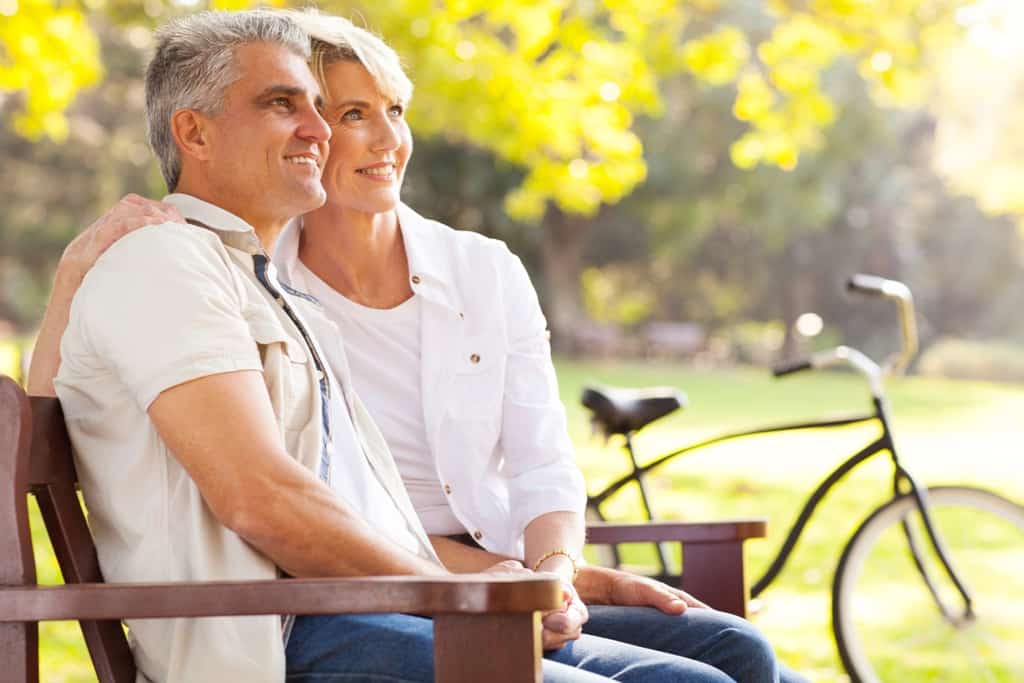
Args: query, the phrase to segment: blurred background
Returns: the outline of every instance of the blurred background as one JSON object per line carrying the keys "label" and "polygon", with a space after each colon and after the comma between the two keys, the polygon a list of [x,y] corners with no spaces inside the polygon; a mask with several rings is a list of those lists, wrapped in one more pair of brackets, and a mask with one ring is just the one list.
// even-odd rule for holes
{"label": "blurred background", "polygon": [[[762,367],[843,341],[880,356],[898,344],[894,312],[883,302],[851,301],[840,287],[848,273],[870,272],[906,281],[917,298],[922,347],[908,378],[896,384],[895,404],[909,446],[939,479],[975,479],[1020,494],[1024,398],[1024,193],[1024,4],[1016,0],[450,0],[376,0],[315,3],[380,33],[400,54],[417,88],[408,114],[417,143],[403,190],[406,202],[429,217],[505,240],[528,266],[548,316],[565,401],[587,479],[595,487],[619,472],[615,452],[588,438],[587,418],[575,405],[583,383],[674,384],[689,392],[693,408],[653,428],[637,443],[642,454],[727,427],[863,404],[867,394],[849,378],[825,384],[811,376],[774,386]],[[22,374],[62,248],[127,191],[158,198],[166,192],[145,141],[142,75],[152,44],[151,29],[169,17],[210,7],[230,9],[254,6],[244,1],[0,0],[0,373]],[[696,517],[730,513],[771,515],[773,535],[783,532],[794,505],[835,449],[827,439],[760,445],[744,454],[682,464],[665,479],[663,516]],[[789,661],[821,681],[843,680],[829,641],[826,588],[844,527],[837,523],[808,540],[809,548],[784,574],[779,607],[761,620]],[[88,680],[73,626],[44,635],[48,681]],[[868,472],[823,514],[856,521],[872,498],[860,490],[885,472]],[[58,581],[50,559],[40,554],[41,574]],[[752,550],[755,566],[767,558],[768,545]],[[632,502],[622,502],[618,516],[630,518]]]}
{"label": "blurred background", "polygon": [[[529,265],[551,324],[557,351],[572,355],[682,358],[710,365],[771,360],[843,338],[873,348],[889,343],[872,306],[851,309],[838,284],[848,272],[867,271],[905,280],[917,296],[924,335],[917,372],[999,380],[1024,379],[1024,317],[1018,314],[1024,283],[1021,265],[1020,118],[1024,104],[1024,10],[1013,0],[862,2],[858,0],[543,0],[532,2],[381,0],[373,3],[323,2],[319,5],[379,32],[399,51],[417,87],[409,115],[418,143],[406,181],[405,200],[427,216],[504,239]],[[0,0],[0,206],[0,336],[27,348],[46,301],[55,263],[67,241],[127,191],[159,198],[165,191],[145,142],[141,78],[155,23],[207,6],[197,0],[44,2],[39,0]],[[209,5],[234,9],[251,3],[223,0]],[[4,370],[13,371],[14,350],[5,350]]]}

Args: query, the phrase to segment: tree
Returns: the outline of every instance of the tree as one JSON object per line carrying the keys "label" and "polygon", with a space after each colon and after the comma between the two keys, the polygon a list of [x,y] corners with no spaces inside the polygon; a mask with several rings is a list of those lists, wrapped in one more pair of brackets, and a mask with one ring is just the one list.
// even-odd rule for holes
{"label": "tree", "polygon": [[[365,3],[323,2],[323,9],[348,16],[358,11],[402,53],[419,88],[410,117],[417,134],[470,142],[490,152],[498,161],[524,169],[520,183],[507,191],[503,204],[510,217],[540,226],[549,311],[557,338],[569,338],[579,318],[579,254],[592,220],[601,207],[617,203],[644,181],[647,171],[643,147],[634,129],[637,116],[660,116],[665,106],[659,83],[671,74],[688,73],[693,87],[727,87],[733,102],[732,113],[743,125],[730,146],[731,161],[742,169],[764,164],[792,170],[802,155],[819,147],[835,117],[835,104],[821,85],[821,75],[841,61],[855,63],[880,102],[908,101],[917,96],[932,53],[957,31],[953,15],[961,0],[895,0],[881,4],[848,0],[630,0],[513,2],[509,0],[379,0]],[[82,18],[94,2],[66,2],[57,10],[38,0],[6,0],[0,7],[15,8],[0,37],[10,62],[0,80],[0,91],[23,93],[13,121],[24,134],[61,138],[61,113],[76,92],[97,77],[92,33]],[[55,97],[45,100],[46,81],[30,78],[38,53],[24,46],[44,44],[63,47],[47,51],[48,76],[73,63],[83,75],[61,81]],[[113,2],[105,10],[118,21],[139,21],[127,3]],[[144,4],[154,16],[177,9],[155,1]],[[219,0],[213,7],[246,7],[246,0]]]}

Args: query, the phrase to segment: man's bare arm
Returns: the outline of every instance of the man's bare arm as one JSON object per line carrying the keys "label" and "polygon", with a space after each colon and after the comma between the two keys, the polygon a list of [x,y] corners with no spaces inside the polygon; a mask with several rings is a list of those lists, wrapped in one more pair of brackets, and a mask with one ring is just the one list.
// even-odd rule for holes
{"label": "man's bare arm", "polygon": [[54,284],[32,355],[26,386],[29,395],[56,396],[52,382],[60,367],[60,342],[68,323],[71,302],[86,274],[96,261],[117,239],[141,227],[169,222],[183,222],[181,215],[173,206],[130,194],[124,197],[109,211],[89,226],[72,241],[64,251],[58,264]]}
{"label": "man's bare arm", "polygon": [[446,570],[389,542],[332,490],[286,453],[260,372],[240,371],[203,377],[163,391],[149,408],[149,414],[162,438],[199,488],[207,504],[218,519],[292,575],[298,577],[405,574],[440,575]]}

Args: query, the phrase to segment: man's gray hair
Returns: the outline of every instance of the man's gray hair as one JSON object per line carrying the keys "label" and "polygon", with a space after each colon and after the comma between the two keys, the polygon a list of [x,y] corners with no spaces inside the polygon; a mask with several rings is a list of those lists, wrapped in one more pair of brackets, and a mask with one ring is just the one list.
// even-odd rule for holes
{"label": "man's gray hair", "polygon": [[161,171],[169,190],[173,191],[178,184],[181,171],[180,154],[171,132],[171,118],[175,111],[193,109],[210,116],[221,112],[227,88],[240,78],[234,50],[241,45],[258,42],[282,45],[307,60],[310,55],[310,38],[295,22],[282,13],[263,10],[241,12],[206,11],[172,20],[156,31],[156,52],[147,69],[145,86],[148,133],[149,142],[160,163]]}

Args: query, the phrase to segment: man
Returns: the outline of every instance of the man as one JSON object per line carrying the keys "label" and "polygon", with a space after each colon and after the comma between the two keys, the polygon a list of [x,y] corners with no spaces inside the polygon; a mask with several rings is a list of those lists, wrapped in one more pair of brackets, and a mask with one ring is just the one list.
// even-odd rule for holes
{"label": "man", "polygon": [[[333,382],[319,350],[304,332],[302,300],[283,293],[265,256],[285,222],[325,201],[319,177],[330,132],[318,112],[320,91],[307,66],[308,37],[289,20],[267,12],[195,15],[162,28],[146,82],[150,139],[172,194],[168,199],[191,224],[166,223],[135,231],[110,248],[83,280],[71,308],[55,387],[65,412],[103,571],[111,581],[161,581],[274,578],[280,570],[298,576],[362,574],[444,574],[415,516],[382,441],[353,394]],[[275,617],[136,621],[128,623],[140,672],[155,681],[281,681],[286,673],[281,620]]]}

